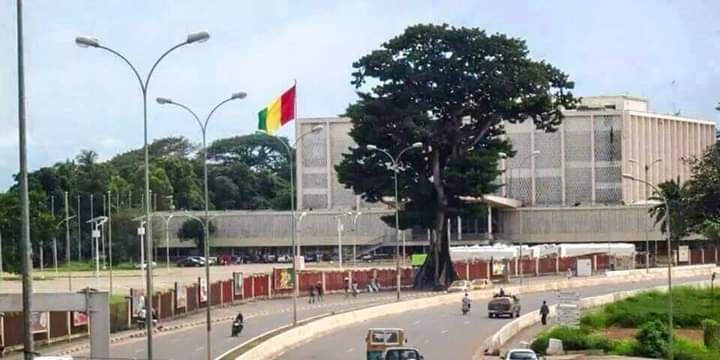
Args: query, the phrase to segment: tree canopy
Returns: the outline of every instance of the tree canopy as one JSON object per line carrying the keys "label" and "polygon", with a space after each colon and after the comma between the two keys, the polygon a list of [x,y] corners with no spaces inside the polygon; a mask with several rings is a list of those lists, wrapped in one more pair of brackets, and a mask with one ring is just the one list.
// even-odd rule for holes
{"label": "tree canopy", "polygon": [[341,182],[372,203],[393,197],[391,170],[386,156],[366,147],[371,144],[394,155],[420,141],[424,147],[405,152],[398,169],[401,199],[403,203],[401,228],[416,226],[431,227],[439,236],[431,242],[431,251],[416,278],[416,287],[446,286],[456,277],[449,256],[449,244],[445,229],[447,216],[458,214],[478,208],[469,206],[460,199],[464,196],[479,197],[494,192],[501,183],[497,185],[499,151],[512,155],[510,143],[501,137],[504,133],[503,122],[512,123],[532,121],[537,129],[554,131],[562,119],[561,108],[574,106],[575,101],[570,91],[574,85],[564,73],[547,63],[531,59],[524,41],[501,34],[490,35],[476,28],[453,27],[446,25],[414,25],[355,62],[352,84],[358,89],[359,99],[348,107],[346,113],[353,125],[350,135],[359,146],[350,150],[336,168]]}
{"label": "tree canopy", "polygon": [[[105,198],[109,190],[113,212],[113,249],[114,261],[125,261],[139,258],[135,228],[138,224],[133,219],[141,215],[144,187],[144,153],[142,148],[122,153],[105,162],[100,161],[98,153],[90,149],[83,150],[73,159],[35,170],[28,175],[31,205],[31,234],[36,256],[41,248],[49,255],[51,239],[56,236],[59,241],[58,258],[65,260],[65,226],[55,227],[64,217],[63,193],[68,192],[70,216],[77,215],[79,196],[82,251],[86,258],[90,253],[89,228],[85,223],[91,213],[96,216],[107,212],[108,202]],[[282,143],[288,144],[287,139],[254,134],[217,140],[209,146],[209,205],[211,209],[289,209],[289,167],[287,151]],[[150,161],[150,185],[153,196],[152,206],[159,210],[171,210],[171,205],[178,210],[202,210],[204,205],[202,155],[197,146],[181,136],[157,139],[149,145]],[[6,193],[0,193],[0,233],[3,237],[3,259],[6,270],[17,271],[19,266],[16,246],[20,227],[17,185],[13,185]],[[77,220],[73,220],[71,228],[71,251],[73,259],[77,259]],[[50,197],[54,197],[55,217],[51,216]],[[91,209],[89,198],[92,193],[94,202]],[[44,256],[47,262],[52,256]]]}

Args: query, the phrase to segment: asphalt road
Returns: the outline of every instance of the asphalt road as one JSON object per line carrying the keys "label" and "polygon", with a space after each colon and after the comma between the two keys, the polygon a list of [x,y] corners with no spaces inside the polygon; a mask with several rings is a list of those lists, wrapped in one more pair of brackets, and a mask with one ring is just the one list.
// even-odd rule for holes
{"label": "asphalt road", "polygon": [[[235,307],[213,310],[213,318],[231,315],[236,315],[238,311],[242,311],[245,317],[245,330],[237,337],[230,337],[231,321],[213,323],[211,346],[213,358],[254,337],[268,331],[290,323],[292,315],[289,298],[280,300],[262,301],[241,305]],[[166,333],[156,334],[153,339],[153,358],[158,360],[167,359],[171,360],[198,359],[206,359],[206,334],[205,325]],[[328,295],[323,303],[307,304],[308,297],[298,299],[298,319],[305,318],[360,306],[377,305],[395,300],[395,292],[383,292],[372,294],[362,294],[355,298],[350,297],[346,299],[344,295]],[[111,359],[146,359],[146,342],[144,338],[111,345]],[[404,297],[415,297],[432,295],[427,292],[405,292]],[[89,352],[80,352],[72,355],[74,359],[89,359]],[[201,314],[193,317],[200,317],[205,316]]]}
{"label": "asphalt road", "polygon": [[[476,351],[488,337],[498,330],[512,319],[491,319],[487,317],[487,300],[476,299],[473,303],[471,313],[467,316],[461,315],[460,308],[462,295],[459,293],[457,304],[435,307],[433,311],[423,310],[414,311],[410,309],[403,314],[384,317],[379,319],[347,327],[309,343],[282,356],[281,360],[300,360],[323,359],[362,360],[366,358],[364,340],[368,328],[381,327],[397,327],[405,329],[409,345],[418,347],[427,360],[448,358],[451,354],[453,359],[471,359]],[[666,284],[666,279],[642,282],[579,288],[572,290],[581,293],[581,297],[595,296],[618,291],[656,286]],[[527,294],[520,296],[523,313],[538,310],[543,300],[547,300],[549,305],[556,303],[557,294],[553,292]],[[674,279],[675,284],[706,280],[706,277]]]}

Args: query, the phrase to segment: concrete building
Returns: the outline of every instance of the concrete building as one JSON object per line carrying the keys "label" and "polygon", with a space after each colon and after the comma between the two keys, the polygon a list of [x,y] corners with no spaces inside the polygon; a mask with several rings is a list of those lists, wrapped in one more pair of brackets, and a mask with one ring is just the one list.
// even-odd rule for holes
{"label": "concrete building", "polygon": [[[631,242],[642,244],[664,240],[662,235],[647,214],[647,199],[653,192],[640,183],[622,177],[629,174],[655,184],[675,178],[685,181],[690,177],[689,165],[683,160],[700,154],[715,142],[715,122],[649,112],[647,99],[623,96],[584,97],[578,109],[564,112],[565,119],[555,132],[536,131],[531,122],[516,125],[506,124],[506,135],[517,152],[514,157],[503,160],[500,165],[504,171],[498,182],[503,185],[498,192],[482,199],[491,209],[486,218],[449,219],[452,245],[480,243],[489,241],[539,243],[570,242]],[[300,228],[300,242],[306,247],[335,251],[338,241],[338,220],[344,223],[344,239],[356,242],[364,251],[394,245],[394,231],[379,219],[383,216],[391,216],[393,211],[380,204],[368,203],[338,182],[334,167],[354,143],[348,134],[352,126],[349,119],[340,117],[298,119],[296,123],[296,136],[307,133],[314,126],[323,125],[323,131],[306,135],[296,151],[297,205],[300,210],[309,213]],[[262,248],[287,252],[290,244],[289,212],[239,212],[228,212],[217,220],[219,229],[210,245],[217,249]],[[403,234],[409,246],[427,246],[428,229],[414,229]],[[363,212],[356,229],[351,230],[346,212],[355,209]],[[194,247],[192,243],[177,241],[176,231],[170,230],[171,247]],[[157,243],[163,248],[163,237]]]}

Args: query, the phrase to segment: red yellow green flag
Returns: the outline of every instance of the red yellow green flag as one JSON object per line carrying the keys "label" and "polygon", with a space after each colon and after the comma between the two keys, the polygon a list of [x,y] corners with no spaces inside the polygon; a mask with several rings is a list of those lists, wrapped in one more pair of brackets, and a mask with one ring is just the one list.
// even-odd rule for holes
{"label": "red yellow green flag", "polygon": [[279,128],[295,118],[295,84],[293,86],[271,102],[267,107],[261,110],[258,114],[258,129],[267,132],[268,134],[272,134]]}

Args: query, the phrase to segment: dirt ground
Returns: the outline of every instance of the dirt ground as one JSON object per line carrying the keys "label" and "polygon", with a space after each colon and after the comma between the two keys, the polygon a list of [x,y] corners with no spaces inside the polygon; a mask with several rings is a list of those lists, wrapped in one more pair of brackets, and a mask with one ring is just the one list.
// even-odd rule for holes
{"label": "dirt ground", "polygon": [[[604,335],[613,340],[618,340],[626,338],[630,338],[634,337],[638,330],[637,328],[626,328],[612,327],[614,328],[609,328],[604,331]],[[675,334],[694,341],[703,341],[703,329],[676,329]]]}

